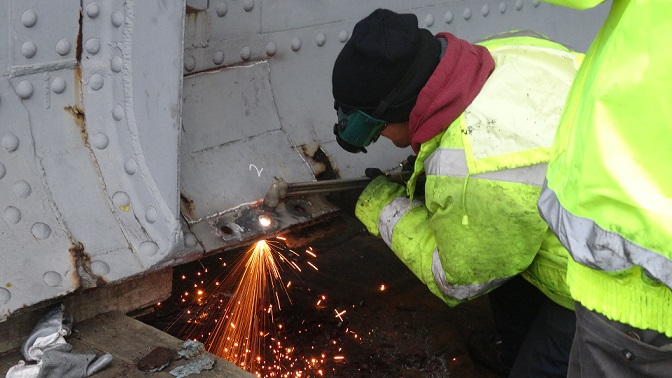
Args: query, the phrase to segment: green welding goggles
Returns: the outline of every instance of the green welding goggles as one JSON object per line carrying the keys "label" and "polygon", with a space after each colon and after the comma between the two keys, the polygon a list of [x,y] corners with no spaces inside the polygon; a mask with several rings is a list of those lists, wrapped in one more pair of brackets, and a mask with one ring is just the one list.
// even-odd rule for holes
{"label": "green welding goggles", "polygon": [[387,123],[384,121],[373,117],[360,110],[355,109],[347,113],[337,104],[335,104],[338,117],[338,122],[334,126],[333,132],[339,145],[345,150],[352,153],[367,152],[365,147],[376,141],[379,137],[382,130],[386,127]]}

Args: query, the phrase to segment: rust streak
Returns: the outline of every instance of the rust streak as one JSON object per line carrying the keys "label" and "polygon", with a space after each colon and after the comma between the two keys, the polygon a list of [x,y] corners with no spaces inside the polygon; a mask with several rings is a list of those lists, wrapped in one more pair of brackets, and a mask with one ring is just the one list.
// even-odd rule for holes
{"label": "rust streak", "polygon": [[83,10],[80,6],[79,19],[79,29],[77,37],[76,46],[76,60],[77,62],[81,62],[82,53],[83,49],[82,43],[83,39]]}
{"label": "rust streak", "polygon": [[90,288],[104,285],[108,282],[103,278],[94,274],[91,268],[91,256],[85,252],[84,246],[81,242],[71,243],[71,244],[68,250],[71,256],[72,261],[72,265],[76,274],[76,287]]}
{"label": "rust streak", "polygon": [[84,111],[77,105],[73,106],[69,105],[64,107],[64,110],[72,116],[75,123],[80,130],[80,133],[85,146],[89,147],[88,135],[86,129],[85,116]]}
{"label": "rust streak", "polygon": [[194,201],[190,199],[190,198],[183,193],[181,191],[180,196],[181,200],[183,207],[182,205],[182,210],[187,216],[192,217],[194,216],[195,212],[195,206]]}

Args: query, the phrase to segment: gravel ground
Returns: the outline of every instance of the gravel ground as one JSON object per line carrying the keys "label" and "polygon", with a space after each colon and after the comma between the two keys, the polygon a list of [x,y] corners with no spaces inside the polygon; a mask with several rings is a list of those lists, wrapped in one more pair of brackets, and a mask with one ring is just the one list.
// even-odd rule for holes
{"label": "gravel ground", "polygon": [[[332,220],[288,236],[283,254],[301,268],[301,273],[294,269],[285,269],[282,274],[283,281],[293,283],[287,290],[287,296],[279,295],[280,303],[272,308],[273,321],[266,323],[268,335],[259,354],[267,370],[259,370],[261,376],[320,377],[498,377],[473,362],[467,352],[466,339],[476,327],[492,324],[487,298],[481,298],[451,309],[435,296],[401,263],[381,240],[368,235],[357,221],[340,216]],[[175,268],[173,296],[140,320],[181,338],[199,338],[192,332],[189,336],[180,331],[187,324],[192,324],[204,302],[185,299],[184,293],[208,287],[212,281],[220,280],[243,249],[222,253]],[[209,309],[210,318],[201,318],[199,333],[206,334],[214,311]],[[284,351],[291,347],[291,353],[280,352],[272,345],[281,341]],[[230,299],[230,293],[219,292],[218,298]]]}

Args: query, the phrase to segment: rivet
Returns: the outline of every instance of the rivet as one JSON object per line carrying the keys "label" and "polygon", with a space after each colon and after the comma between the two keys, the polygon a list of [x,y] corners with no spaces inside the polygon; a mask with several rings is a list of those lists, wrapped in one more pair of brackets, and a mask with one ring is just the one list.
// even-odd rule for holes
{"label": "rivet", "polygon": [[22,198],[26,198],[31,194],[32,190],[30,186],[27,181],[23,180],[19,180],[21,181],[16,182],[13,187],[13,190],[16,196]]}
{"label": "rivet", "polygon": [[463,17],[465,20],[469,20],[471,18],[472,14],[472,12],[470,8],[466,8],[463,12]]}
{"label": "rivet", "polygon": [[119,191],[121,192],[117,192],[113,195],[112,200],[115,206],[122,208],[130,206],[130,197],[124,192]]}
{"label": "rivet", "polygon": [[343,30],[339,33],[339,37],[338,37],[340,42],[344,43],[349,39],[349,35],[348,31],[344,30]]}
{"label": "rivet", "polygon": [[132,175],[136,173],[137,169],[137,165],[136,161],[132,158],[128,158],[125,162],[124,165],[124,169],[127,174]]}
{"label": "rivet", "polygon": [[622,352],[624,359],[629,360],[627,361],[632,361],[635,359],[635,355],[631,352],[627,350],[623,350]]}
{"label": "rivet", "polygon": [[44,281],[48,286],[55,287],[60,285],[62,281],[62,277],[59,273],[51,271],[48,272],[46,272],[43,276]]}
{"label": "rivet", "polygon": [[58,94],[63,93],[66,88],[66,83],[64,79],[60,77],[56,77],[52,82],[51,85],[51,89],[53,92]]}
{"label": "rivet", "polygon": [[158,214],[156,209],[154,207],[150,206],[151,207],[148,207],[145,213],[145,218],[147,222],[152,223],[156,222],[158,218]]}
{"label": "rivet", "polygon": [[123,65],[122,58],[119,56],[115,56],[111,59],[110,63],[110,67],[112,71],[116,73],[121,72]]}
{"label": "rivet", "polygon": [[499,11],[501,14],[505,13],[506,9],[506,5],[503,1],[502,3],[500,3],[499,7]]}
{"label": "rivet", "polygon": [[296,37],[292,39],[291,44],[291,49],[296,52],[296,51],[300,50],[302,43],[300,38]]}
{"label": "rivet", "polygon": [[317,34],[316,39],[316,44],[319,46],[323,46],[326,42],[326,35],[323,33],[321,32]]}
{"label": "rivet", "polygon": [[35,25],[37,21],[37,16],[35,12],[31,10],[27,10],[22,14],[21,19],[21,21],[24,26],[24,27],[29,28]]}
{"label": "rivet", "polygon": [[538,0],[533,0],[532,3],[532,4],[535,8],[539,6],[540,5],[540,1]]}
{"label": "rivet", "polygon": [[112,114],[113,118],[117,121],[121,121],[123,118],[125,113],[122,105],[120,104],[116,104],[113,108],[112,110]]}
{"label": "rivet", "polygon": [[431,27],[434,23],[434,19],[432,14],[428,14],[425,18],[424,22],[426,26],[427,27]]}
{"label": "rivet", "polygon": [[192,71],[195,69],[196,65],[196,61],[194,57],[193,56],[189,56],[184,58],[184,67],[186,71]]}
{"label": "rivet", "polygon": [[444,18],[446,24],[450,24],[453,20],[454,17],[452,12],[451,11],[447,11],[444,17]]}
{"label": "rivet", "polygon": [[108,136],[104,133],[100,132],[95,133],[92,138],[92,143],[97,149],[101,150],[106,149],[109,143],[109,139]]}
{"label": "rivet", "polygon": [[91,262],[91,268],[93,273],[98,276],[101,276],[109,274],[110,270],[110,268],[108,264],[103,261],[97,260]]}
{"label": "rivet", "polygon": [[15,135],[10,133],[3,136],[2,141],[2,145],[4,149],[8,152],[13,152],[18,148],[19,144],[19,138]]}
{"label": "rivet", "polygon": [[523,1],[521,0],[516,0],[515,5],[516,9],[520,11],[523,7]]}
{"label": "rivet", "polygon": [[246,60],[250,59],[251,57],[251,48],[248,46],[244,46],[241,50],[240,55],[241,59]]}
{"label": "rivet", "polygon": [[100,10],[99,6],[95,3],[91,3],[87,5],[86,9],[86,13],[89,18],[96,18],[99,14]]}
{"label": "rivet", "polygon": [[93,74],[89,79],[89,84],[91,88],[95,91],[99,90],[103,87],[104,83],[104,80],[101,74]]}
{"label": "rivet", "polygon": [[228,10],[227,4],[226,3],[222,1],[223,2],[219,2],[215,7],[216,13],[220,18],[225,16]]}
{"label": "rivet", "polygon": [[198,243],[197,238],[191,233],[186,233],[184,236],[184,243],[185,247],[191,248],[195,247]]}
{"label": "rivet", "polygon": [[21,48],[21,52],[24,57],[29,59],[35,56],[36,52],[37,52],[37,48],[34,42],[30,41],[24,42]]}
{"label": "rivet", "polygon": [[483,17],[487,17],[489,13],[489,6],[490,5],[486,4],[481,8],[481,13]]}
{"label": "rivet", "polygon": [[85,43],[85,48],[88,53],[92,55],[94,55],[99,52],[101,45],[100,47],[100,42],[98,38],[89,38]]}
{"label": "rivet", "polygon": [[125,17],[124,16],[122,12],[118,10],[115,10],[111,15],[111,22],[113,26],[118,28],[122,25],[123,25]]}
{"label": "rivet", "polygon": [[4,305],[5,304],[11,299],[11,294],[8,290],[4,288],[0,288],[0,304]]}
{"label": "rivet", "polygon": [[49,237],[51,233],[51,231],[50,227],[46,224],[41,222],[37,222],[32,226],[31,231],[32,235],[38,240],[43,240]]}
{"label": "rivet", "polygon": [[4,218],[7,223],[12,224],[17,224],[21,219],[21,213],[16,207],[10,206],[5,209],[4,214]]}
{"label": "rivet", "polygon": [[217,50],[213,55],[213,63],[216,65],[221,65],[224,61],[225,58],[224,53],[222,50]]}
{"label": "rivet", "polygon": [[18,96],[22,99],[27,99],[31,97],[33,93],[33,88],[32,84],[28,81],[27,80],[23,80],[17,85],[16,92]]}
{"label": "rivet", "polygon": [[146,241],[146,242],[141,243],[139,250],[140,250],[140,253],[146,256],[152,256],[158,252],[158,245],[154,242],[150,241]]}
{"label": "rivet", "polygon": [[277,46],[275,42],[274,41],[270,41],[266,46],[266,52],[267,56],[274,56],[277,52]]}
{"label": "rivet", "polygon": [[243,9],[247,12],[250,12],[254,7],[254,0],[245,0],[243,5]]}
{"label": "rivet", "polygon": [[68,54],[70,52],[71,46],[68,40],[64,38],[60,40],[59,40],[56,45],[56,51],[59,55],[64,56]]}
{"label": "rivet", "polygon": [[5,168],[4,164],[0,163],[0,179],[4,178],[6,174],[6,166]]}

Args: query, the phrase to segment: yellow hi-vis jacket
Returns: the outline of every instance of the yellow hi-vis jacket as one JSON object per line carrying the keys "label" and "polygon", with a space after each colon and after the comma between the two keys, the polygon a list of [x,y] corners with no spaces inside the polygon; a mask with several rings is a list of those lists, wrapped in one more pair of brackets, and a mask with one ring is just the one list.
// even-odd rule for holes
{"label": "yellow hi-vis jacket", "polygon": [[[547,183],[539,200],[539,210],[574,258],[568,267],[568,282],[573,297],[586,307],[614,320],[642,329],[651,329],[672,337],[672,187],[672,106],[672,51],[669,44],[672,39],[672,0],[614,0],[609,15],[588,52],[568,97],[567,105],[560,124],[547,174]],[[593,7],[602,1],[593,0],[554,0],[549,2],[581,8]]]}
{"label": "yellow hi-vis jacket", "polygon": [[[536,203],[543,181],[553,139],[566,97],[582,56],[546,39],[527,37],[511,37],[482,42],[495,59],[495,68],[479,94],[460,117],[443,132],[422,144],[416,160],[414,174],[407,184],[407,188],[380,177],[370,183],[359,198],[355,213],[372,234],[380,235],[407,267],[428,286],[433,293],[452,306],[484,294],[520,273],[556,302],[571,309],[572,302],[565,282],[567,253],[538,214]],[[424,172],[426,176],[424,203],[412,198],[417,177]]]}

